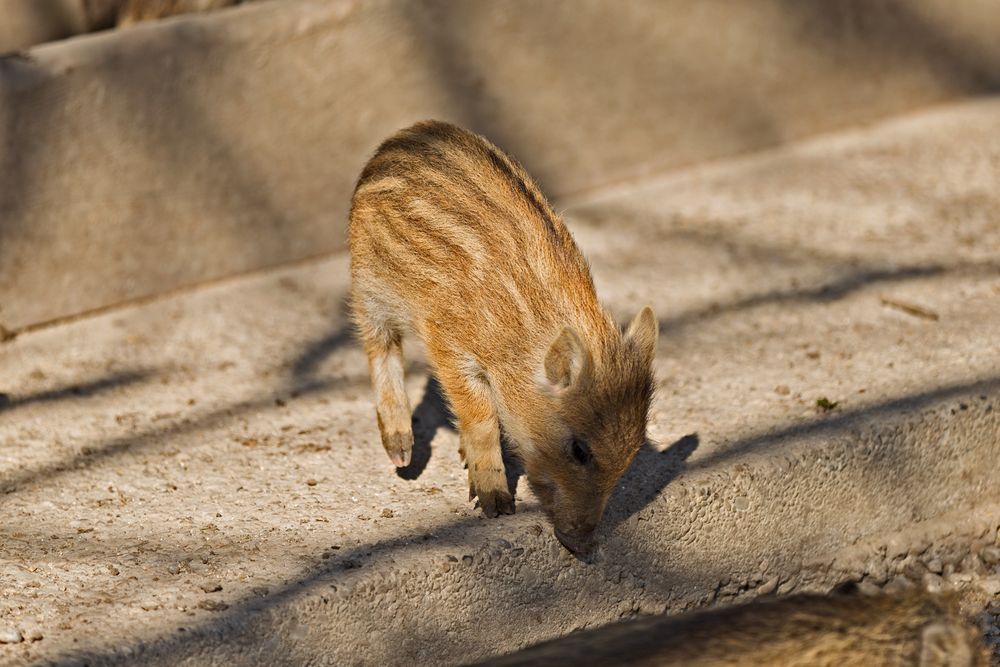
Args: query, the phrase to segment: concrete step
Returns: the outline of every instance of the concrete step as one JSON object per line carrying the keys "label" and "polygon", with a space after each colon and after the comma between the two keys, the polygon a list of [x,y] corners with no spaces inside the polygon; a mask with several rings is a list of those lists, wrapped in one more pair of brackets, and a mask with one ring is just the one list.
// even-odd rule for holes
{"label": "concrete step", "polygon": [[[633,0],[623,6],[599,0],[539,3],[521,0],[493,4],[388,0],[285,0],[250,4],[202,16],[186,16],[45,45],[0,60],[0,327],[15,330],[212,280],[342,249],[347,209],[357,174],[377,145],[392,132],[424,117],[451,120],[484,134],[519,157],[551,196],[565,196],[654,172],[769,147],[945,101],[1000,90],[1000,6],[991,0],[827,3]],[[73,14],[70,0],[0,0],[0,52],[6,28],[27,39],[43,5]]]}
{"label": "concrete step", "polygon": [[561,549],[523,481],[516,516],[486,521],[470,506],[456,443],[418,355],[412,355],[408,385],[418,418],[419,455],[408,479],[396,475],[379,444],[363,355],[351,339],[344,313],[348,258],[342,254],[276,271],[260,273],[20,336],[0,349],[0,526],[0,622],[38,640],[0,646],[3,664],[459,664],[642,612],[671,612],[778,592],[824,589],[847,577],[884,583],[899,569],[923,558],[961,559],[967,550],[996,542],[1000,437],[1000,198],[1000,100],[943,107],[863,129],[618,187],[569,203],[564,215],[592,263],[599,291],[620,319],[652,302],[662,326],[652,438],[617,490],[604,524],[601,559],[588,567]]}

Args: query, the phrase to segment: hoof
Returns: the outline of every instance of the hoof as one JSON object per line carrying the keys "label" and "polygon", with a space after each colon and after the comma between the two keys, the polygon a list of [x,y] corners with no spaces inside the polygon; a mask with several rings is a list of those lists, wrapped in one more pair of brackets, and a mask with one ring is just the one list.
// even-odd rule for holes
{"label": "hoof", "polygon": [[507,515],[513,515],[515,512],[515,505],[513,496],[507,491],[478,492],[474,490],[470,490],[470,497],[478,497],[477,506],[481,508],[485,516],[492,518],[498,517],[502,514]]}
{"label": "hoof", "polygon": [[408,466],[411,462],[413,443],[413,438],[412,431],[408,433],[393,433],[384,435],[382,440],[383,446],[394,466],[400,468]]}

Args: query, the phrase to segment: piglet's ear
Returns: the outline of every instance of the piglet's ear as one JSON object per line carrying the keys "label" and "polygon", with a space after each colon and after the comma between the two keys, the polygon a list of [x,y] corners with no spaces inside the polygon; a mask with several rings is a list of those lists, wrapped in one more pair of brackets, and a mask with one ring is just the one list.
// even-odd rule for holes
{"label": "piglet's ear", "polygon": [[593,364],[592,356],[580,337],[572,327],[566,327],[551,345],[544,360],[544,373],[549,389],[559,394],[592,374]]}
{"label": "piglet's ear", "polygon": [[629,325],[626,332],[626,337],[632,341],[642,356],[645,363],[651,363],[655,355],[658,336],[658,324],[652,310],[649,306],[645,306],[636,316]]}

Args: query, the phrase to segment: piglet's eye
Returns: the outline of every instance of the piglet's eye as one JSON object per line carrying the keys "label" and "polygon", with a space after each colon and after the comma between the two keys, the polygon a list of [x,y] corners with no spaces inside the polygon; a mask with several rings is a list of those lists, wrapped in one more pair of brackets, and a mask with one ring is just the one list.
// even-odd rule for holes
{"label": "piglet's eye", "polygon": [[570,448],[570,452],[575,462],[581,465],[585,465],[590,462],[592,456],[588,445],[581,439],[574,437],[571,442]]}

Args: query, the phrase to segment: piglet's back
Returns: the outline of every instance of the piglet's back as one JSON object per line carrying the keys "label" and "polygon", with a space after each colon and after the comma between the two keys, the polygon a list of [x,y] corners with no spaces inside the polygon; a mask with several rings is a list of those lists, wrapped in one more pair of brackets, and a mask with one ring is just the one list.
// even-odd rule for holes
{"label": "piglet's back", "polygon": [[[401,131],[382,144],[361,174],[352,203],[350,238],[353,272],[382,283],[404,303],[415,327],[477,322],[475,327],[442,326],[433,332],[437,344],[456,344],[482,358],[549,344],[560,327],[572,322],[584,329],[600,328],[606,319],[598,304],[588,266],[566,228],[527,173],[514,159],[481,137],[446,123],[428,120]],[[422,329],[419,333],[427,340],[429,332]]]}

